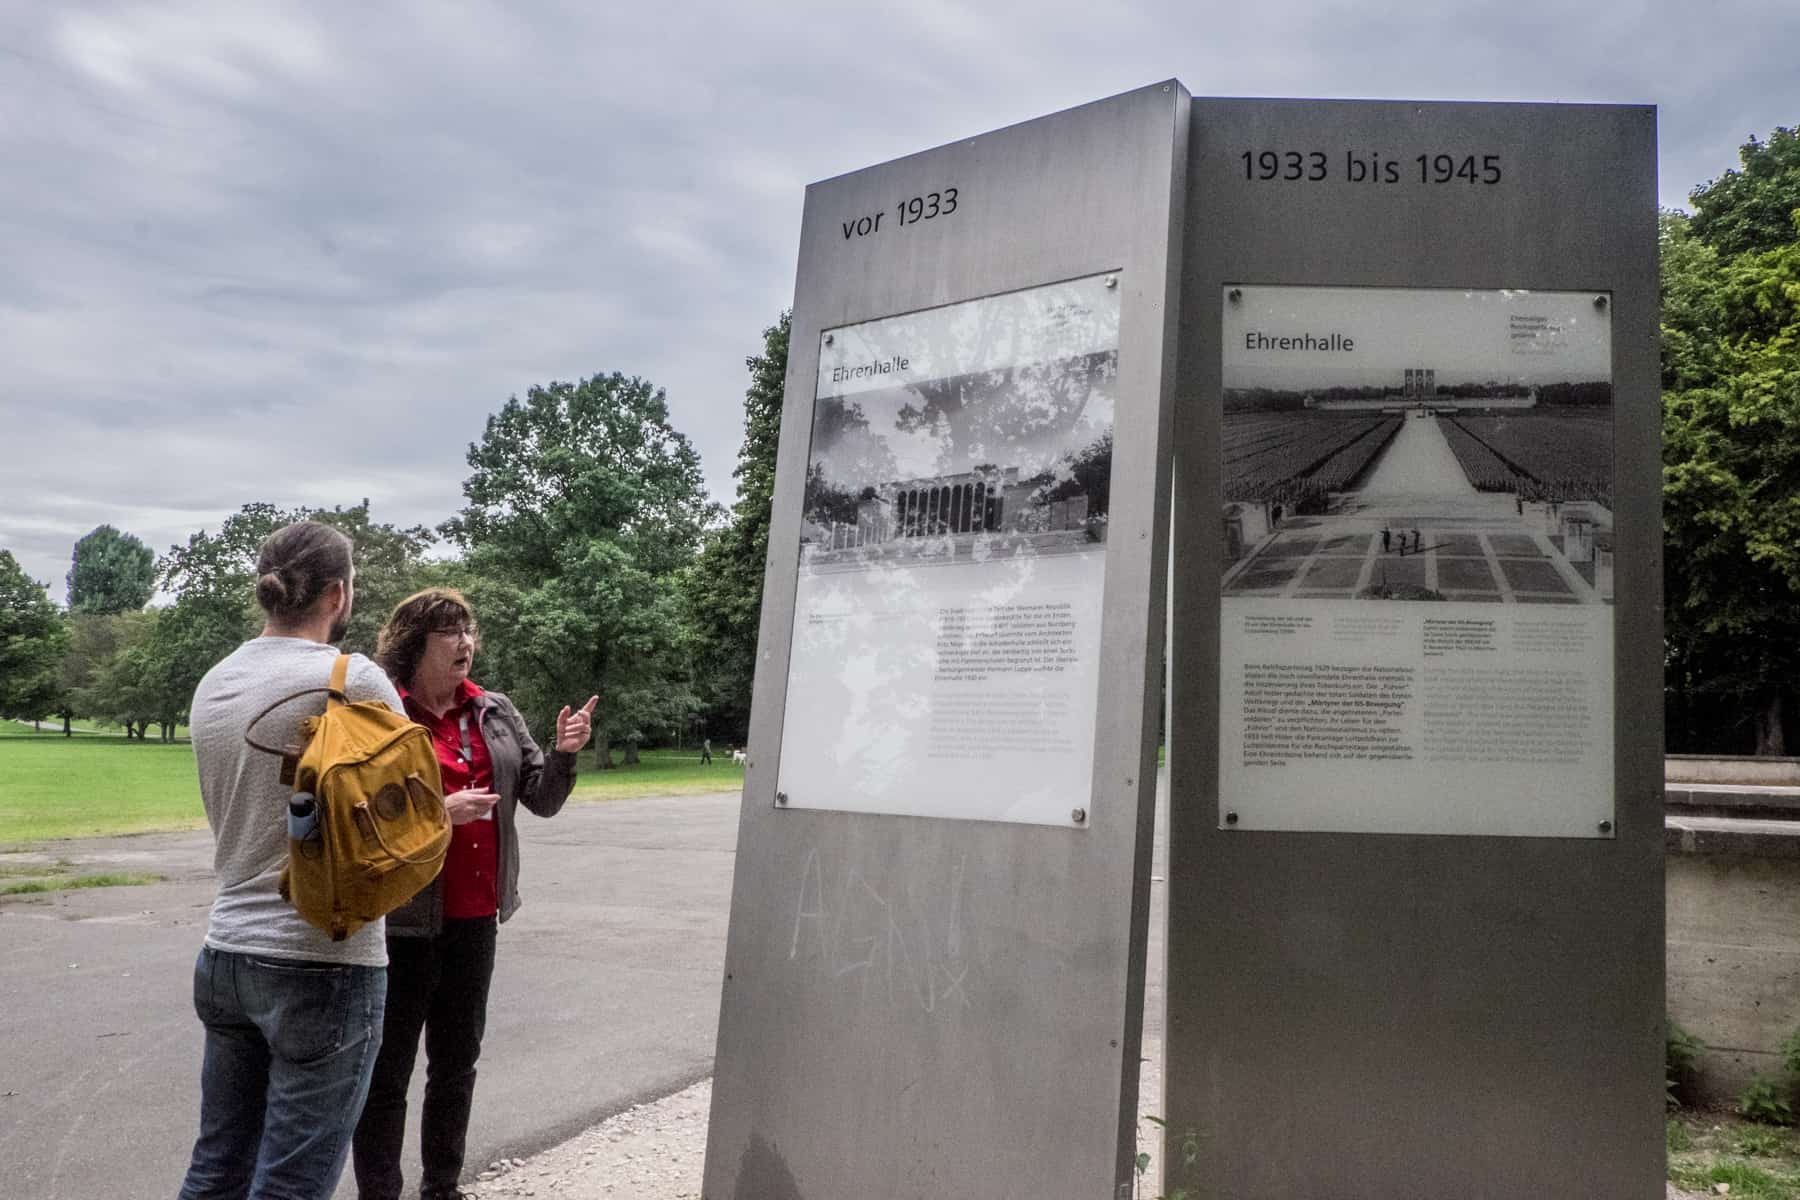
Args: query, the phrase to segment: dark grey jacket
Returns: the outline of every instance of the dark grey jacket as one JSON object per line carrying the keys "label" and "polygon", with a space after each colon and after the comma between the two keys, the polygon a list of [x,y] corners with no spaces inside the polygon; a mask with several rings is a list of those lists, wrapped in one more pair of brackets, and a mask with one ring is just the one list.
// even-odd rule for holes
{"label": "dark grey jacket", "polygon": [[[505,923],[521,905],[517,888],[519,856],[515,817],[520,803],[542,818],[554,816],[563,806],[574,784],[576,755],[553,750],[547,756],[533,740],[519,711],[505,695],[489,691],[474,698],[478,723],[489,753],[494,779],[493,790],[501,796],[494,809],[494,826],[498,847],[498,919]],[[398,936],[430,936],[440,932],[444,921],[441,877],[403,906],[387,915],[387,933]]]}

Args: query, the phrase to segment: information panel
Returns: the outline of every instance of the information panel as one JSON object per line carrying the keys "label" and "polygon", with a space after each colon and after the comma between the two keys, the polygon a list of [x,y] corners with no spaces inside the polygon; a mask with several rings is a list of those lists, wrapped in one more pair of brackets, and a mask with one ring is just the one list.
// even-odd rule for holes
{"label": "information panel", "polygon": [[1170,81],[831,178],[806,189],[727,941],[702,1196],[710,1200],[900,1200],[951,1195],[1073,1200],[1130,1193],[1136,1164],[1168,560],[1169,492],[1189,94]]}
{"label": "information panel", "polygon": [[1230,284],[1223,299],[1220,826],[1241,829],[1608,837],[1613,818],[1613,401],[1609,296],[1588,292],[1269,286]]}
{"label": "information panel", "polygon": [[1082,826],[1090,807],[1119,336],[1119,276],[1109,273],[826,331],[821,336],[784,725],[799,734],[784,745],[777,784],[786,806]]}

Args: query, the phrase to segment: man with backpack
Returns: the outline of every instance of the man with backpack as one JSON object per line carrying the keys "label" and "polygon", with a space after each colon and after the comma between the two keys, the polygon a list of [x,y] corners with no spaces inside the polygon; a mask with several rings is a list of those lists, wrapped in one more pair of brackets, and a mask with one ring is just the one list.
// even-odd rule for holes
{"label": "man with backpack", "polygon": [[[353,601],[352,543],[322,523],[300,522],[277,531],[261,546],[255,596],[268,617],[261,635],[245,643],[205,674],[192,701],[190,724],[204,806],[214,835],[218,890],[194,973],[194,1004],[205,1029],[200,1126],[180,1200],[237,1200],[266,1197],[325,1199],[335,1190],[379,1048],[386,991],[384,924],[376,919],[339,940],[304,920],[277,888],[288,854],[289,784],[280,758],[254,749],[245,740],[254,721],[259,743],[297,747],[307,739],[301,722],[322,713],[338,653],[331,643],[344,636]],[[376,701],[400,712],[401,700],[383,670],[361,655],[351,657],[343,692],[348,702]]]}

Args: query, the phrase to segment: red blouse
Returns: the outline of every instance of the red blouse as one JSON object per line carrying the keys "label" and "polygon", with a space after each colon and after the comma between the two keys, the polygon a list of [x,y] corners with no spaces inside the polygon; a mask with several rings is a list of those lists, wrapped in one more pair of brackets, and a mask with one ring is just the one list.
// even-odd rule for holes
{"label": "red blouse", "polygon": [[[427,712],[403,689],[399,689],[409,717],[430,732],[441,770],[445,795],[465,789],[492,789],[494,781],[491,758],[480,729],[479,714],[474,699],[482,694],[482,688],[466,679],[459,686],[456,703],[440,717]],[[446,919],[494,917],[498,907],[497,884],[498,866],[497,821],[490,817],[453,826],[452,839],[440,877]],[[463,758],[464,721],[467,725],[468,759]]]}

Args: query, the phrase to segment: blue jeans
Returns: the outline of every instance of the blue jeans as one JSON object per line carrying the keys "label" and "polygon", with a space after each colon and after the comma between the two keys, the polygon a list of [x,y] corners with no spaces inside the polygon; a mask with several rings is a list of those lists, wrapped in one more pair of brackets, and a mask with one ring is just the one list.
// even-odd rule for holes
{"label": "blue jeans", "polygon": [[325,1200],[334,1191],[366,1093],[381,1038],[386,987],[386,969],[263,958],[202,948],[194,970],[194,1004],[205,1029],[200,1130],[179,1200]]}

